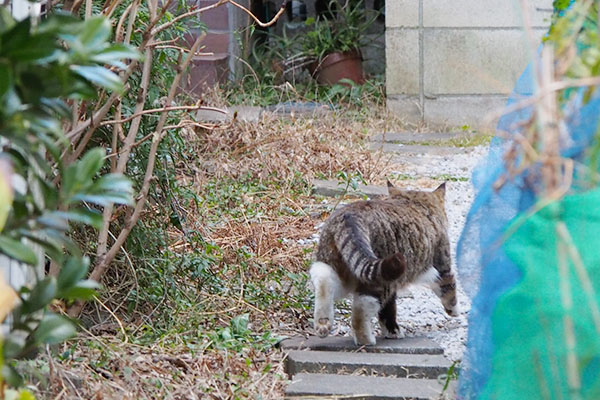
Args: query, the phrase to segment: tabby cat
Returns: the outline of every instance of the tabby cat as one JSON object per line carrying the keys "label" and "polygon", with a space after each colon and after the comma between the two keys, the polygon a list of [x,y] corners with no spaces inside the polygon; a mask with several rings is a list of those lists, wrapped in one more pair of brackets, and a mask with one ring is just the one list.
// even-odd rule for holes
{"label": "tabby cat", "polygon": [[456,283],[451,267],[450,249],[447,231],[447,219],[444,208],[445,182],[432,192],[400,190],[388,182],[389,196],[385,199],[354,202],[334,212],[325,223],[320,238],[315,260],[310,269],[310,275],[315,291],[314,327],[319,336],[326,337],[332,328],[334,300],[353,294],[352,317],[352,328],[356,345],[374,345],[375,339],[370,320],[377,314],[382,332],[387,337],[397,337],[399,328],[396,318],[396,297],[398,291],[412,283],[428,283],[440,299],[447,313],[452,316],[457,316]]}

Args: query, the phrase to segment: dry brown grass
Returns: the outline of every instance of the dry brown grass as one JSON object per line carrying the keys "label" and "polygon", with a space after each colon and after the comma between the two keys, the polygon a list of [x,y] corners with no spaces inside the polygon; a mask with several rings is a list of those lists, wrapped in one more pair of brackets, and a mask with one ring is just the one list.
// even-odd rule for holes
{"label": "dry brown grass", "polygon": [[347,120],[347,114],[331,113],[314,117],[283,119],[271,114],[265,114],[261,120],[255,123],[245,122],[234,122],[224,127],[213,130],[198,130],[195,138],[188,134],[190,142],[194,147],[194,153],[198,155],[198,162],[194,167],[193,181],[201,185],[206,177],[229,178],[237,178],[249,175],[262,179],[275,176],[283,182],[291,182],[295,174],[299,173],[308,181],[318,174],[333,177],[337,171],[358,171],[368,180],[379,180],[388,172],[385,158],[367,150],[363,141],[368,135],[397,127],[402,123],[389,116],[383,109],[378,109],[366,118]]}
{"label": "dry brown grass", "polygon": [[[107,275],[105,285],[113,289],[105,294],[102,305],[96,304],[88,308],[87,317],[91,326],[75,343],[73,350],[64,361],[52,363],[51,384],[45,389],[45,398],[144,399],[188,399],[281,398],[285,380],[282,353],[272,347],[262,351],[249,345],[238,352],[218,347],[206,333],[227,327],[233,317],[248,312],[252,330],[255,334],[290,335],[307,333],[308,327],[308,309],[285,306],[287,299],[304,295],[306,289],[289,280],[273,279],[274,275],[305,273],[310,248],[297,242],[316,233],[315,226],[327,216],[328,208],[309,193],[307,183],[316,177],[334,178],[338,171],[359,172],[370,183],[382,183],[391,170],[388,158],[366,150],[365,138],[380,131],[402,131],[402,123],[387,114],[383,108],[371,107],[372,112],[334,112],[316,117],[281,118],[267,114],[256,123],[236,121],[210,130],[183,131],[188,147],[186,161],[180,160],[174,164],[177,179],[182,186],[191,185],[199,198],[207,200],[216,186],[242,181],[254,181],[262,185],[260,190],[244,192],[238,200],[216,205],[176,202],[175,207],[183,218],[182,228],[168,227],[169,249],[178,255],[192,252],[197,244],[185,232],[200,232],[205,241],[218,246],[220,252],[214,265],[210,265],[210,274],[228,286],[219,292],[210,289],[210,285],[175,276],[172,284],[180,286],[192,307],[181,307],[166,297],[156,305],[138,303],[128,312],[125,307],[128,291],[140,290],[135,257],[125,257]],[[178,329],[150,344],[140,340],[160,321],[158,315],[170,317]],[[144,218],[169,225],[164,205],[154,200]],[[255,301],[257,287],[272,291],[275,298],[268,304]],[[194,335],[199,339],[191,344],[189,337]],[[127,336],[123,334],[120,324],[124,326]]]}

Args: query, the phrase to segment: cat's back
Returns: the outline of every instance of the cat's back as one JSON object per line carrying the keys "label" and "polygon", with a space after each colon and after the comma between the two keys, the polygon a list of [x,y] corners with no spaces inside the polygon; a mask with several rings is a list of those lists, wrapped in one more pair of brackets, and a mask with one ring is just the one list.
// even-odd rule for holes
{"label": "cat's back", "polygon": [[397,191],[394,195],[383,199],[379,199],[353,202],[333,212],[327,220],[322,230],[317,250],[317,259],[334,263],[341,261],[340,246],[336,246],[336,237],[342,245],[346,239],[355,238],[361,236],[367,238],[375,254],[379,256],[385,256],[397,251],[401,248],[411,249],[410,253],[417,255],[419,260],[429,258],[434,246],[443,236],[447,235],[447,221],[444,208],[443,196],[435,192],[405,191]]}
{"label": "cat's back", "polygon": [[332,213],[325,223],[323,232],[331,230],[347,229],[350,221],[372,226],[385,221],[393,223],[428,225],[432,223],[446,225],[446,217],[443,202],[439,203],[431,192],[409,192],[401,196],[373,200],[357,201],[346,205]]}

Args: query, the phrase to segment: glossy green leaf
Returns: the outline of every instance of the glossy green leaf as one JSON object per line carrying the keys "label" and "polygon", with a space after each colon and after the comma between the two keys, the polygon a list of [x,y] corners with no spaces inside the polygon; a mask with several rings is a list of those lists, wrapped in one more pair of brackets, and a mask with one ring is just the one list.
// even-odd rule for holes
{"label": "glossy green leaf", "polygon": [[50,314],[46,314],[34,332],[34,337],[38,342],[43,343],[53,344],[62,342],[72,337],[76,334],[76,326],[68,319],[59,315],[48,313]]}
{"label": "glossy green leaf", "polygon": [[7,8],[4,7],[0,7],[0,34],[1,34],[9,30],[15,25],[15,21],[14,19],[11,15]]}
{"label": "glossy green leaf", "polygon": [[72,287],[61,294],[61,297],[71,300],[79,299],[84,300],[88,300],[92,298],[97,294],[97,290],[100,288],[100,284],[95,281],[91,280],[84,280],[86,281],[81,281]]}
{"label": "glossy green leaf", "polygon": [[87,151],[81,160],[76,163],[77,175],[77,180],[82,183],[89,182],[95,177],[104,163],[104,157],[106,153],[104,149],[100,148],[94,148],[94,149]]}
{"label": "glossy green leaf", "polygon": [[87,257],[83,258],[70,257],[60,271],[58,276],[57,283],[59,293],[69,289],[72,287],[86,276],[89,266],[89,260]]}
{"label": "glossy green leaf", "polygon": [[237,335],[242,336],[248,332],[249,314],[245,314],[239,315],[232,319],[231,323],[231,327],[234,334]]}
{"label": "glossy green leaf", "polygon": [[13,334],[6,335],[3,339],[2,347],[3,355],[5,359],[11,359],[17,357],[21,353],[24,348],[26,344],[25,336],[20,334]]}
{"label": "glossy green leaf", "polygon": [[12,84],[12,72],[8,65],[1,63],[0,64],[0,100],[5,95],[11,86]]}
{"label": "glossy green leaf", "polygon": [[113,194],[120,193],[125,196],[131,197],[133,194],[133,188],[132,183],[130,179],[121,174],[109,174],[102,176],[99,180],[95,182],[91,190],[94,193],[109,193]]}
{"label": "glossy green leaf", "polygon": [[60,231],[68,231],[69,227],[67,220],[56,213],[52,212],[46,212],[41,216],[37,218],[37,223],[44,227],[49,228]]}
{"label": "glossy green leaf", "polygon": [[8,385],[12,387],[19,387],[23,385],[23,379],[21,376],[13,366],[7,364],[3,364],[0,370],[3,378]]}
{"label": "glossy green leaf", "polygon": [[61,218],[63,218],[72,222],[82,223],[93,227],[97,229],[101,228],[103,224],[103,217],[101,213],[95,210],[91,210],[82,208],[65,211],[61,211],[53,212],[53,214]]}
{"label": "glossy green leaf", "polygon": [[89,50],[93,50],[104,46],[111,33],[111,26],[109,20],[100,16],[95,16],[85,21],[79,39],[85,48]]}
{"label": "glossy green leaf", "polygon": [[102,206],[106,206],[112,203],[116,204],[120,204],[129,205],[133,203],[132,199],[130,195],[125,193],[115,192],[114,193],[110,192],[111,193],[95,194],[80,194],[73,196],[72,200],[77,201],[83,201],[91,203]]}
{"label": "glossy green leaf", "polygon": [[6,236],[0,235],[0,252],[1,252],[11,258],[31,265],[37,265],[37,257],[33,251],[30,247],[17,240],[10,238]]}
{"label": "glossy green leaf", "polygon": [[2,40],[2,46],[0,53],[4,57],[10,58],[22,62],[32,62],[49,56],[55,51],[56,45],[56,39],[51,35],[40,34],[32,35],[30,31],[31,27],[30,19],[28,18],[20,22],[9,31],[4,34]]}
{"label": "glossy green leaf", "polygon": [[103,67],[97,66],[82,66],[74,65],[70,67],[72,71],[90,82],[110,90],[119,92],[123,90],[123,85],[121,80],[118,75]]}
{"label": "glossy green leaf", "polygon": [[115,44],[106,49],[99,53],[91,57],[91,60],[101,64],[106,64],[115,66],[122,69],[126,69],[126,65],[121,60],[128,59],[141,59],[140,53],[134,50],[134,49],[123,44]]}
{"label": "glossy green leaf", "polygon": [[5,396],[5,400],[36,400],[34,395],[29,391],[25,389],[14,390],[12,389],[7,389],[4,394]]}
{"label": "glossy green leaf", "polygon": [[53,13],[43,22],[45,23],[39,25],[37,31],[39,33],[52,33],[60,36],[61,33],[65,35],[77,35],[81,29],[82,21],[72,14],[53,10]]}
{"label": "glossy green leaf", "polygon": [[[20,230],[19,233],[20,234],[34,243],[41,246],[48,257],[55,261],[60,262],[63,257],[63,252],[61,240],[63,236],[59,237],[46,235],[41,232],[37,231],[33,232],[26,230]],[[41,237],[35,236],[40,235]]]}
{"label": "glossy green leaf", "polygon": [[22,307],[23,312],[30,313],[42,309],[50,303],[56,295],[57,291],[57,285],[55,277],[46,277],[35,285],[27,299],[23,302]]}

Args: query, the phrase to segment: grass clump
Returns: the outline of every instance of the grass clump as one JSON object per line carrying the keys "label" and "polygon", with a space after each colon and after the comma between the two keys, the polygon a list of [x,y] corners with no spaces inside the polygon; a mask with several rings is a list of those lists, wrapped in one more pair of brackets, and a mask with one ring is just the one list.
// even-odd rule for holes
{"label": "grass clump", "polygon": [[[173,130],[160,150],[147,210],[133,231],[122,253],[106,273],[99,301],[85,308],[83,331],[76,340],[52,350],[59,358],[52,361],[45,355],[22,365],[25,371],[49,371],[36,379],[36,395],[41,398],[53,398],[63,390],[70,396],[92,398],[99,392],[106,398],[142,399],[149,398],[282,398],[286,377],[283,370],[283,355],[273,345],[282,338],[309,331],[311,300],[307,272],[318,226],[331,210],[331,204],[322,204],[323,199],[311,196],[311,182],[316,175],[329,179],[359,176],[367,181],[382,184],[391,170],[388,159],[381,155],[370,152],[363,141],[372,134],[390,129],[390,123],[400,123],[387,116],[385,109],[376,104],[366,110],[348,105],[314,118],[310,116],[283,118],[267,113],[257,122],[232,121],[209,129],[200,128]],[[211,105],[221,105],[226,101],[219,95]],[[81,240],[85,243],[85,232],[80,232]]]}

